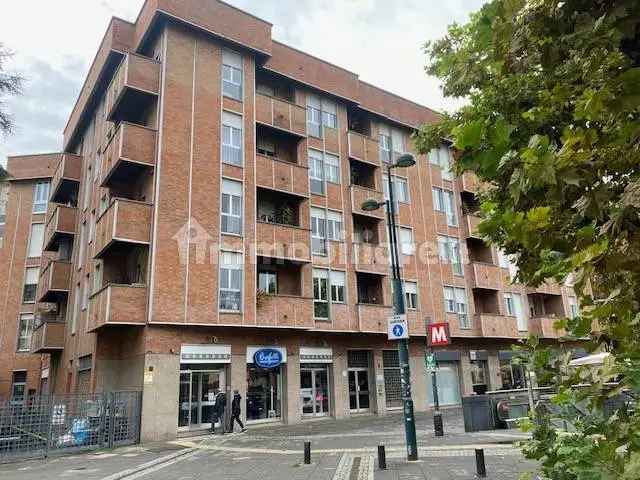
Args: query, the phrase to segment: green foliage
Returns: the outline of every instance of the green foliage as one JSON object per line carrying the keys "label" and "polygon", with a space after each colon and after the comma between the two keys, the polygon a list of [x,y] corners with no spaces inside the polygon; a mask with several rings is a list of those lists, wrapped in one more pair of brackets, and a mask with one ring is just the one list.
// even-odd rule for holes
{"label": "green foliage", "polygon": [[[577,319],[561,319],[556,326],[567,329],[569,339],[588,336],[591,350],[611,349],[612,361],[597,369],[568,369],[568,353],[546,348],[534,339],[528,344],[526,361],[541,380],[557,386],[552,412],[535,412],[534,420],[525,426],[533,431],[533,438],[522,447],[527,456],[540,460],[546,478],[565,480],[640,479],[640,414],[622,411],[608,417],[603,410],[604,400],[623,389],[640,396],[640,2],[635,0],[491,0],[464,25],[451,25],[446,36],[425,46],[430,59],[425,71],[442,79],[444,95],[469,99],[465,106],[455,113],[444,115],[440,124],[424,126],[414,138],[420,152],[425,153],[446,138],[451,139],[459,154],[456,163],[457,172],[473,171],[483,183],[481,234],[517,259],[519,280],[535,286],[548,279],[564,281],[571,273],[582,311]],[[605,388],[605,383],[614,376],[622,380],[616,389]],[[572,386],[586,383],[591,386],[577,389]],[[565,422],[562,429],[555,422],[558,418]]]}

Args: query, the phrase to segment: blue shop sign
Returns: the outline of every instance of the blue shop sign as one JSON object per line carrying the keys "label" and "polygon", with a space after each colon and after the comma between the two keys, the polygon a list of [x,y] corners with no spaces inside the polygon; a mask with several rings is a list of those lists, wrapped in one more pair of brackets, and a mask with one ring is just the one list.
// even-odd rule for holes
{"label": "blue shop sign", "polygon": [[255,365],[261,368],[268,369],[272,369],[277,367],[281,365],[283,360],[283,356],[280,351],[272,348],[266,348],[255,351],[253,358]]}

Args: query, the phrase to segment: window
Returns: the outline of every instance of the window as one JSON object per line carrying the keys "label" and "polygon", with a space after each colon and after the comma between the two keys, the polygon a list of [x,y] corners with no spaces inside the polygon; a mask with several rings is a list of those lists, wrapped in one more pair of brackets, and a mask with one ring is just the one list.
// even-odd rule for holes
{"label": "window", "polygon": [[398,232],[399,232],[398,236],[400,247],[400,253],[404,255],[414,255],[415,251],[415,245],[413,239],[413,233],[412,229],[403,227],[399,227]]}
{"label": "window", "polygon": [[579,310],[577,300],[577,298],[573,296],[569,296],[568,299],[570,314],[570,318],[575,318],[579,316]]}
{"label": "window", "polygon": [[340,183],[340,161],[338,156],[333,155],[329,154],[324,154],[325,172],[326,181],[338,184]]}
{"label": "window", "polygon": [[23,403],[26,397],[27,371],[14,371],[12,375],[11,399],[12,403],[17,402]]}
{"label": "window", "polygon": [[323,126],[331,128],[337,128],[337,108],[335,102],[329,101],[323,99],[321,103],[322,117],[322,122]]}
{"label": "window", "polygon": [[99,260],[94,262],[93,285],[93,289],[92,293],[94,294],[101,290],[103,283],[102,266],[103,260]]}
{"label": "window", "polygon": [[78,257],[78,261],[77,268],[80,269],[83,265],[84,261],[84,257],[86,246],[86,222],[83,222],[80,226],[80,239]]}
{"label": "window", "polygon": [[7,182],[0,182],[0,249],[3,243],[4,235],[6,220],[6,209],[8,201],[9,186]]}
{"label": "window", "polygon": [[223,179],[222,184],[221,213],[221,231],[224,233],[242,235],[242,183],[231,180]]}
{"label": "window", "polygon": [[438,148],[433,148],[429,153],[429,159],[431,164],[439,166],[441,169],[441,175],[443,179],[448,180],[453,180],[453,173],[451,167],[451,156],[450,151],[448,146],[443,145]]}
{"label": "window", "polygon": [[23,292],[23,303],[28,303],[35,302],[36,298],[36,293],[39,275],[39,267],[27,267],[25,273],[25,278]]}
{"label": "window", "polygon": [[81,286],[79,282],[76,285],[74,301],[74,306],[72,319],[71,326],[71,334],[74,335],[76,331],[77,320],[80,308],[81,294]]}
{"label": "window", "polygon": [[313,269],[313,284],[314,306],[314,318],[323,319],[329,319],[328,287],[328,270],[320,269]]}
{"label": "window", "polygon": [[33,209],[32,211],[34,214],[39,213],[46,213],[47,209],[47,204],[49,196],[50,182],[46,181],[47,182],[39,182],[35,184],[34,192]]}
{"label": "window", "polygon": [[81,308],[83,311],[87,310],[89,304],[90,286],[90,275],[88,274],[84,276],[82,290],[82,301]]}
{"label": "window", "polygon": [[414,310],[418,308],[418,302],[417,283],[413,282],[407,282],[403,282],[405,297],[406,308],[409,309]]}
{"label": "window", "polygon": [[229,112],[223,111],[222,116],[222,161],[225,163],[241,166],[243,165],[242,134],[242,117],[238,115]]}
{"label": "window", "polygon": [[342,215],[340,212],[331,211],[327,211],[327,238],[331,240],[337,241],[341,241],[344,239],[344,235]]}
{"label": "window", "polygon": [[401,155],[404,153],[404,136],[403,132],[397,129],[393,128],[391,131],[391,140],[393,153],[393,157],[394,161]]}
{"label": "window", "polygon": [[391,138],[388,134],[380,133],[378,138],[379,144],[379,152],[381,159],[384,163],[391,163],[391,156],[392,158],[391,149]]}
{"label": "window", "polygon": [[463,275],[463,271],[462,266],[460,250],[460,244],[458,239],[454,237],[444,236],[440,235],[438,238],[438,246],[439,256],[442,262],[450,263],[452,266],[453,273],[457,275]]}
{"label": "window", "polygon": [[517,267],[513,256],[508,255],[500,249],[497,250],[498,260],[499,266],[502,268],[507,268],[509,271],[510,277],[512,281],[516,278],[517,274]]}
{"label": "window", "polygon": [[[406,179],[400,177],[392,176],[391,179],[393,187],[394,199],[395,202],[410,203],[409,194],[408,183]],[[388,179],[388,175],[383,175],[383,190],[385,199],[389,200]]]}
{"label": "window", "polygon": [[307,133],[312,136],[320,138],[322,137],[322,129],[321,125],[322,117],[321,106],[321,102],[319,98],[313,95],[307,95]]}
{"label": "window", "polygon": [[467,311],[467,300],[465,288],[447,287],[442,288],[444,292],[445,310],[448,313],[457,313],[460,324],[460,328],[465,329],[471,328],[469,317]]}
{"label": "window", "polygon": [[315,150],[309,150],[308,154],[310,183],[310,192],[316,194],[321,195],[325,195],[325,189],[324,176],[325,172],[322,152]]}
{"label": "window", "polygon": [[345,303],[345,272],[339,271],[330,271],[331,301],[335,303]]}
{"label": "window", "polygon": [[311,207],[312,247],[312,253],[315,255],[327,255],[326,237],[327,239],[325,211],[321,209]]}
{"label": "window", "polygon": [[220,269],[219,306],[220,310],[241,312],[242,296],[242,279],[243,261],[241,253],[227,252],[221,252],[220,259]]}
{"label": "window", "polygon": [[[91,192],[91,186],[93,179],[93,172],[92,165],[87,164],[85,175],[85,182],[83,196],[83,209],[87,209],[89,205],[90,196]],[[89,152],[86,153],[89,155]]]}
{"label": "window", "polygon": [[528,330],[527,318],[525,317],[524,312],[522,305],[522,300],[520,294],[510,293],[506,293],[502,296],[504,296],[505,306],[506,315],[516,317],[518,330],[522,332]]}
{"label": "window", "polygon": [[261,138],[257,139],[257,153],[265,156],[272,157],[276,157],[276,151],[274,142]]}
{"label": "window", "polygon": [[45,225],[42,223],[35,223],[31,225],[31,228],[28,246],[27,255],[29,258],[40,257],[42,253],[43,244],[44,240],[44,235]]}
{"label": "window", "polygon": [[454,193],[451,191],[442,189],[434,186],[432,191],[433,195],[434,210],[447,214],[447,222],[449,226],[457,226],[457,218],[455,206]]}
{"label": "window", "polygon": [[223,95],[237,100],[242,102],[242,81],[243,77],[242,60],[242,56],[238,53],[227,50],[223,50],[222,57],[222,87]]}
{"label": "window", "polygon": [[272,271],[262,271],[258,273],[258,286],[259,290],[269,295],[277,295],[277,273]]}
{"label": "window", "polygon": [[505,293],[504,296],[506,310],[506,314],[509,316],[515,316],[515,308],[514,306],[512,294],[508,293]]}
{"label": "window", "polygon": [[29,352],[31,345],[31,338],[34,326],[34,315],[29,313],[23,313],[25,314],[20,314],[18,331],[18,335],[17,352]]}

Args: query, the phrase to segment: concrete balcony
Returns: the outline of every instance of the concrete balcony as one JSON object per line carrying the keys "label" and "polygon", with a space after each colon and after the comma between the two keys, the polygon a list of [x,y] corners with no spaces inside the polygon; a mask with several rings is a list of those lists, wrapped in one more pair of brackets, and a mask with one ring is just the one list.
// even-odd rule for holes
{"label": "concrete balcony", "polygon": [[256,224],[256,252],[258,256],[286,259],[307,263],[311,261],[310,229],[294,226],[257,221]]}
{"label": "concrete balcony", "polygon": [[106,100],[107,120],[117,122],[139,115],[149,104],[157,99],[160,89],[160,72],[161,64],[153,59],[132,53],[127,53],[115,73],[106,93]]}
{"label": "concrete balcony", "polygon": [[94,331],[105,326],[124,325],[138,325],[142,326],[146,324],[147,289],[146,285],[129,285],[109,284],[91,296],[90,301],[90,312],[88,326],[88,331]]}
{"label": "concrete balcony", "polygon": [[70,262],[52,260],[46,266],[42,272],[38,284],[36,297],[38,302],[56,303],[66,299],[69,293],[72,266]]}
{"label": "concrete balcony", "polygon": [[256,94],[256,103],[255,107],[256,111],[256,122],[290,134],[300,138],[306,137],[306,108],[291,102],[281,99],[262,94]]}
{"label": "concrete balcony", "polygon": [[51,251],[57,251],[62,240],[68,239],[72,239],[76,233],[77,208],[62,205],[50,204],[52,209],[51,213],[48,217],[45,231],[44,250]]}
{"label": "concrete balcony", "polygon": [[562,330],[555,330],[554,325],[558,318],[551,316],[538,316],[529,318],[529,332],[533,335],[535,335],[541,338],[556,339],[564,335],[566,333]]}
{"label": "concrete balcony", "polygon": [[139,125],[126,122],[122,122],[108,141],[103,152],[101,186],[107,188],[111,188],[115,185],[136,181],[146,171],[154,168],[156,161],[156,130]]}
{"label": "concrete balcony", "polygon": [[54,203],[69,204],[76,204],[82,172],[82,157],[77,155],[69,154],[66,153],[61,155],[61,158],[51,180],[51,184],[50,201]]}
{"label": "concrete balcony", "polygon": [[472,193],[476,193],[478,191],[479,183],[478,179],[474,173],[468,171],[463,173],[461,177],[459,177],[460,190]]}
{"label": "concrete balcony", "polygon": [[261,298],[260,303],[257,307],[256,312],[257,325],[262,326],[287,327],[294,328],[309,328],[313,327],[313,298],[287,295],[267,295]]}
{"label": "concrete balcony", "polygon": [[537,294],[556,295],[562,295],[562,290],[560,285],[556,283],[551,281],[546,281],[548,282],[543,283],[536,287],[527,287],[527,293],[532,294],[539,293]]}
{"label": "concrete balcony", "polygon": [[479,262],[472,262],[466,266],[466,274],[471,280],[472,284],[472,288],[479,288],[491,290],[500,290],[503,286],[503,280],[504,274],[501,268],[497,265]]}
{"label": "concrete balcony", "polygon": [[96,225],[96,237],[95,258],[102,258],[112,250],[120,248],[128,248],[134,245],[149,245],[151,236],[152,204],[124,199],[114,199],[108,209],[98,218]]}
{"label": "concrete balcony", "polygon": [[300,196],[309,197],[309,175],[307,167],[275,158],[257,154],[256,157],[256,181],[258,186],[285,192]]}
{"label": "concrete balcony", "polygon": [[31,353],[37,354],[48,353],[54,353],[62,351],[64,347],[65,323],[55,318],[43,317],[41,322],[32,333],[31,342]]}
{"label": "concrete balcony", "polygon": [[385,245],[355,242],[353,244],[353,251],[355,270],[357,271],[373,273],[384,275],[390,274],[389,250]]}
{"label": "concrete balcony", "polygon": [[379,219],[385,219],[385,210],[381,206],[378,210],[370,211],[366,211],[362,210],[361,206],[364,201],[371,199],[381,202],[384,201],[384,196],[382,192],[358,185],[352,184],[350,186],[350,191],[352,208],[352,212],[356,214],[363,215]]}
{"label": "concrete balcony", "polygon": [[471,214],[464,214],[462,218],[462,223],[463,233],[466,238],[475,238],[480,239],[482,238],[478,232],[478,226],[482,220],[479,216]]}
{"label": "concrete balcony", "polygon": [[388,319],[393,313],[393,308],[387,305],[369,304],[363,304],[361,303],[356,305],[359,322],[360,330],[364,332],[377,332],[381,333],[387,330]]}
{"label": "concrete balcony", "polygon": [[349,130],[348,135],[348,147],[349,157],[360,161],[370,163],[379,166],[380,164],[379,147],[379,143],[372,138]]}
{"label": "concrete balcony", "polygon": [[517,325],[517,321],[515,317],[506,316],[495,314],[480,313],[475,316],[475,319],[480,330],[482,337],[489,338],[520,338],[521,336],[518,331]]}

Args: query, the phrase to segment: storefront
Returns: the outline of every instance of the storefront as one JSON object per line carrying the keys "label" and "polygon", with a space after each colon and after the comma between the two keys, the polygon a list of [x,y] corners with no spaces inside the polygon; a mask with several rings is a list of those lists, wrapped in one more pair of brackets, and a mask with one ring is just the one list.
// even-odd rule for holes
{"label": "storefront", "polygon": [[282,417],[284,382],[284,369],[287,359],[286,348],[281,347],[257,346],[248,346],[247,351],[247,383],[246,407],[247,423],[281,421]]}
{"label": "storefront", "polygon": [[190,430],[210,428],[216,394],[220,391],[225,392],[227,368],[231,361],[231,347],[227,345],[182,345],[180,359],[180,374],[178,424],[179,430]]}
{"label": "storefront", "polygon": [[[438,391],[438,398],[440,406],[457,405],[461,404],[460,383],[460,352],[456,351],[436,351],[437,371],[436,375]],[[433,391],[431,377],[427,381],[427,397],[429,405],[433,406]]]}
{"label": "storefront", "polygon": [[333,362],[332,348],[300,347],[300,393],[301,413],[303,417],[321,417],[330,415],[331,407],[330,400],[332,390],[330,386],[333,383],[331,378],[330,367]]}

